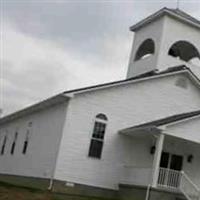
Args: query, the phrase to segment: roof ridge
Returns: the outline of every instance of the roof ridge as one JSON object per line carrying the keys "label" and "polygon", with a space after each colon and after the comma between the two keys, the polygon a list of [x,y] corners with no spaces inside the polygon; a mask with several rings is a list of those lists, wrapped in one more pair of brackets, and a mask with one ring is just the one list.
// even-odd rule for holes
{"label": "roof ridge", "polygon": [[90,86],[80,88],[64,91],[63,94],[66,94],[81,91],[95,88],[100,87],[111,85],[115,84],[122,83],[130,81],[138,80],[143,78],[154,77],[152,76],[157,76],[174,72],[182,71],[187,70],[193,74],[195,76],[187,66],[183,65],[179,65],[179,66],[170,67],[165,70],[158,72],[155,70],[150,71],[130,78],[128,79],[124,79],[116,81],[104,83]]}
{"label": "roof ridge", "polygon": [[179,8],[173,9],[169,9],[168,7],[168,10],[177,13],[175,14],[179,14],[186,17],[187,18],[191,20],[191,19],[196,21],[196,22],[200,24],[200,20],[199,20],[186,12]]}
{"label": "roof ridge", "polygon": [[175,17],[178,18],[178,19],[186,22],[189,23],[198,28],[200,28],[200,21],[196,18],[192,16],[184,11],[180,9],[176,9],[164,7],[159,10],[153,13],[141,20],[136,23],[132,26],[130,28],[131,31],[134,31],[138,29],[144,25],[147,24],[156,19],[159,17],[164,16],[162,15],[167,14]]}

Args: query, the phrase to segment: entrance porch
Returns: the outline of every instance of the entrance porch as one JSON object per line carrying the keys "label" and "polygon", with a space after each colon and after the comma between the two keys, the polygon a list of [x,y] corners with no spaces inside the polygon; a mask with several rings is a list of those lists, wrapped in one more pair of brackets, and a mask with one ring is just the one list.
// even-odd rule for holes
{"label": "entrance porch", "polygon": [[[200,200],[200,144],[169,135],[165,134],[163,130],[154,127],[142,129],[120,131],[120,133],[124,135],[124,137],[129,137],[132,142],[132,152],[138,157],[132,163],[130,159],[123,167],[123,172],[120,180],[120,184],[136,186],[150,187],[159,190],[175,193],[182,193],[187,199],[192,200]],[[139,148],[135,145],[139,143]]]}

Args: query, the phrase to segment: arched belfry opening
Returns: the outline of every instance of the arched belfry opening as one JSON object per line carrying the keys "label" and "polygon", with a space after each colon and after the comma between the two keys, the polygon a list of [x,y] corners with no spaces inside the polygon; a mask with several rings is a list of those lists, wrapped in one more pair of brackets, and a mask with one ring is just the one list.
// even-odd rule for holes
{"label": "arched belfry opening", "polygon": [[137,51],[135,56],[134,61],[136,61],[152,56],[155,52],[155,44],[153,40],[151,39],[146,39],[139,47]]}
{"label": "arched belfry opening", "polygon": [[167,54],[171,56],[192,64],[199,65],[200,65],[200,54],[197,49],[194,45],[187,41],[177,41],[171,46]]}

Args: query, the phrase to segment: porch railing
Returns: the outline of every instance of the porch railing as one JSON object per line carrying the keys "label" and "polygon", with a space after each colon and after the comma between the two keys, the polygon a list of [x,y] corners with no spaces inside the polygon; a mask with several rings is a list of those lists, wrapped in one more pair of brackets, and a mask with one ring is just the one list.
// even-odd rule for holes
{"label": "porch railing", "polygon": [[[189,200],[200,200],[200,190],[186,174],[182,171],[178,171],[170,169],[162,168],[159,169],[159,174],[157,184],[158,187],[168,189],[166,190],[171,190],[180,192],[185,195],[185,197]],[[152,181],[152,170],[151,168],[141,167],[137,167],[128,165],[124,165],[126,166],[123,166],[123,171],[120,183],[125,184],[143,185],[144,186],[151,185]]]}
{"label": "porch railing", "polygon": [[178,171],[164,168],[160,168],[159,172],[158,183],[158,187],[162,187],[167,189],[179,191],[183,193],[188,200],[200,200],[200,190],[186,174],[182,171]]}
{"label": "porch railing", "polygon": [[180,184],[180,189],[183,194],[188,198],[186,199],[193,200],[200,200],[200,190],[187,175],[183,172],[182,171],[182,176]]}
{"label": "porch railing", "polygon": [[160,168],[159,172],[158,181],[158,186],[160,187],[164,187],[170,189],[176,190],[179,189],[180,184],[182,175],[183,174],[179,171],[163,168]]}

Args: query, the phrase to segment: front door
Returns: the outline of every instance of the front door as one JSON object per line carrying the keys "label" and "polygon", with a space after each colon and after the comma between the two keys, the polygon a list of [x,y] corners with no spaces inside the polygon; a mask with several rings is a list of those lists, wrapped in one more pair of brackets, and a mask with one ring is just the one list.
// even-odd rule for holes
{"label": "front door", "polygon": [[182,170],[183,160],[183,156],[177,155],[171,155],[170,169],[178,171],[181,171]]}
{"label": "front door", "polygon": [[165,152],[163,152],[161,157],[160,166],[161,169],[160,170],[158,180],[158,185],[163,186],[177,188],[179,187],[181,175],[180,171],[182,170],[183,160],[183,156],[172,154]]}
{"label": "front door", "polygon": [[162,168],[168,168],[169,166],[170,154],[166,152],[163,152],[161,157],[160,166]]}

